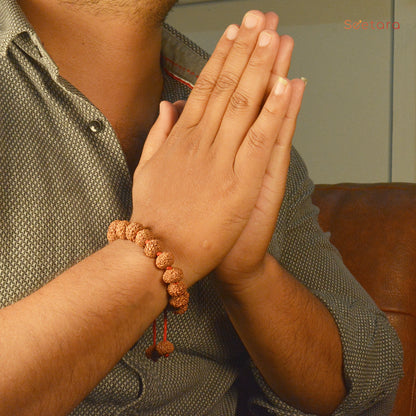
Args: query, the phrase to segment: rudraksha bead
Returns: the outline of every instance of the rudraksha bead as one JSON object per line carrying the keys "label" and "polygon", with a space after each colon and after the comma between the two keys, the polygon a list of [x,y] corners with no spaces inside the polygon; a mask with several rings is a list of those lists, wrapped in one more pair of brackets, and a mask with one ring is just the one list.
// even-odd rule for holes
{"label": "rudraksha bead", "polygon": [[119,221],[116,228],[116,232],[118,239],[122,239],[125,240],[126,238],[126,228],[129,223],[128,221]]}
{"label": "rudraksha bead", "polygon": [[114,241],[118,239],[116,231],[119,220],[116,220],[110,223],[107,233],[107,240],[110,242]]}
{"label": "rudraksha bead", "polygon": [[159,354],[166,357],[174,351],[174,345],[170,342],[166,340],[167,341],[161,341],[161,342],[157,344],[156,349]]}
{"label": "rudraksha bead", "polygon": [[170,252],[162,252],[161,254],[157,256],[156,261],[155,263],[157,268],[163,270],[167,268],[172,266],[174,262],[174,257],[172,253]]}
{"label": "rudraksha bead", "polygon": [[182,307],[189,302],[189,296],[190,298],[189,292],[185,292],[184,294],[176,297],[171,297],[169,301],[169,304],[173,307],[177,309]]}
{"label": "rudraksha bead", "polygon": [[147,257],[156,258],[158,253],[161,251],[161,246],[160,241],[156,239],[151,239],[153,240],[147,240],[145,244],[144,251],[144,253]]}
{"label": "rudraksha bead", "polygon": [[135,243],[139,245],[140,247],[144,248],[147,240],[151,240],[154,238],[153,233],[148,229],[146,228],[139,231],[138,232],[135,239]]}
{"label": "rudraksha bead", "polygon": [[163,274],[163,278],[162,276],[163,281],[167,284],[178,282],[182,280],[184,276],[182,270],[178,268],[174,267],[173,267],[169,269],[167,269]]}
{"label": "rudraksha bead", "polygon": [[156,350],[156,346],[152,345],[148,347],[145,352],[146,357],[156,362],[160,357],[160,355],[158,351]]}
{"label": "rudraksha bead", "polygon": [[184,314],[188,309],[189,307],[189,303],[186,303],[185,305],[179,308],[174,309],[174,311],[173,312],[178,315]]}
{"label": "rudraksha bead", "polygon": [[135,239],[138,231],[142,230],[144,227],[143,225],[139,223],[133,222],[134,223],[130,223],[126,228],[126,239],[130,241],[135,242]]}
{"label": "rudraksha bead", "polygon": [[173,297],[175,297],[183,295],[186,291],[186,286],[183,281],[178,282],[169,284],[167,290],[169,295]]}

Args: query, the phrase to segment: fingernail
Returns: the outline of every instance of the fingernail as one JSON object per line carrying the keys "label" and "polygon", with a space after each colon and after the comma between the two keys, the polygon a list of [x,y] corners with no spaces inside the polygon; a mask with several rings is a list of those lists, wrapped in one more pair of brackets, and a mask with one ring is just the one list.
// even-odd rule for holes
{"label": "fingernail", "polygon": [[285,91],[288,84],[288,82],[285,78],[279,77],[275,85],[274,90],[274,95],[278,96],[279,95],[283,95],[283,94]]}
{"label": "fingernail", "polygon": [[259,36],[259,40],[258,42],[259,46],[263,47],[269,45],[271,41],[271,36],[270,34],[266,32],[262,32]]}
{"label": "fingernail", "polygon": [[235,40],[237,36],[239,30],[237,26],[236,25],[232,25],[228,27],[226,31],[226,35],[227,39],[231,40]]}
{"label": "fingernail", "polygon": [[307,78],[303,77],[299,78],[305,83],[305,87],[306,86],[308,82]]}
{"label": "fingernail", "polygon": [[259,20],[257,16],[258,15],[256,15],[252,13],[248,13],[245,17],[244,20],[244,24],[246,28],[250,29],[254,28],[257,24]]}

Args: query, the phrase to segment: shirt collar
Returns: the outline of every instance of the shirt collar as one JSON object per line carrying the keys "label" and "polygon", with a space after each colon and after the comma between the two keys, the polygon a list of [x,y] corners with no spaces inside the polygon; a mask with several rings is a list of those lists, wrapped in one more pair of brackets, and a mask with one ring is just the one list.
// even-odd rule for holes
{"label": "shirt collar", "polygon": [[162,66],[165,72],[172,77],[184,84],[192,88],[209,57],[208,53],[201,48],[171,26],[164,24],[162,38]]}
{"label": "shirt collar", "polygon": [[6,54],[9,44],[19,35],[23,33],[27,33],[30,35],[34,35],[34,30],[23,13],[16,0],[2,0],[0,7],[0,56]]}

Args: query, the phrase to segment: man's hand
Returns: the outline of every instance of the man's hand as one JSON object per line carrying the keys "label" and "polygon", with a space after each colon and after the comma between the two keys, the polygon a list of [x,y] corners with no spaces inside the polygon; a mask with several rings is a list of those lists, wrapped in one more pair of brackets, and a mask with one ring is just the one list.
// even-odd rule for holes
{"label": "man's hand", "polygon": [[[267,17],[258,11],[251,11],[246,16],[240,29],[233,24],[221,38],[211,58],[202,72],[178,120],[177,111],[172,105],[164,105],[165,110],[148,136],[139,165],[134,175],[132,221],[142,222],[153,229],[156,236],[162,239],[164,247],[174,252],[177,258],[177,264],[184,269],[189,284],[193,284],[217,266],[236,243],[251,217],[268,176],[266,172],[291,100],[293,85],[285,79],[275,76],[280,37],[274,30],[265,30]],[[270,84],[274,84],[272,91],[264,102]]]}
{"label": "man's hand", "polygon": [[[288,169],[290,160],[290,152],[292,140],[295,130],[297,118],[301,105],[305,84],[302,80],[293,80],[292,85],[292,97],[286,115],[274,146],[258,198],[250,217],[238,240],[216,270],[216,274],[222,283],[230,284],[234,287],[242,287],[251,283],[249,278],[261,275],[264,269],[264,263],[267,253],[267,248],[273,233],[277,218],[284,195]],[[283,36],[279,38],[279,49],[271,73],[268,90],[272,88],[273,84],[278,77],[287,77],[289,69],[294,44],[293,39],[288,36]],[[266,14],[266,27],[271,30],[277,30],[278,16],[271,12]]]}

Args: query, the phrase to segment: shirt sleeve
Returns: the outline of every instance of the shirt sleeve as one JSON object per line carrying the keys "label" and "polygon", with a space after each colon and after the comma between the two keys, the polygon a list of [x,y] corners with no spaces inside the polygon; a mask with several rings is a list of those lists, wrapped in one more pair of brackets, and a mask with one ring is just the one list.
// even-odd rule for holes
{"label": "shirt sleeve", "polygon": [[[311,197],[313,186],[303,162],[298,153],[293,148],[286,191],[275,232],[268,250],[280,263],[286,269],[311,291],[328,309],[337,324],[341,338],[343,351],[343,373],[348,395],[332,415],[388,416],[393,406],[398,383],[402,375],[402,350],[400,340],[383,312],[379,310],[370,297],[349,272],[343,263],[340,254],[329,241],[329,234],[322,231],[318,223],[318,208],[312,204]],[[293,416],[306,414],[283,402],[268,386],[252,361],[250,367],[258,388],[250,398],[248,406],[253,415],[282,415]]]}

